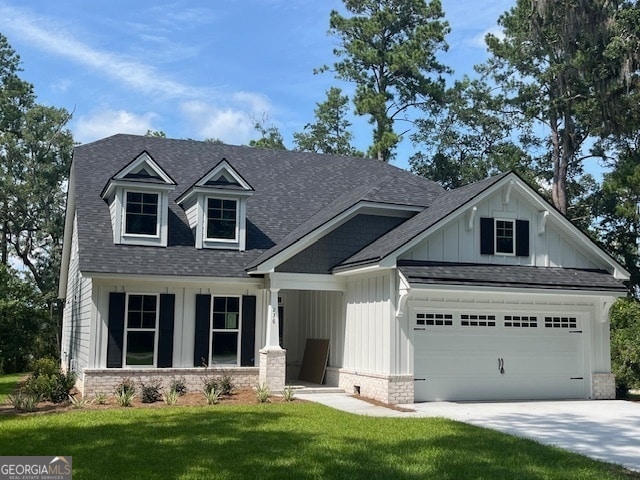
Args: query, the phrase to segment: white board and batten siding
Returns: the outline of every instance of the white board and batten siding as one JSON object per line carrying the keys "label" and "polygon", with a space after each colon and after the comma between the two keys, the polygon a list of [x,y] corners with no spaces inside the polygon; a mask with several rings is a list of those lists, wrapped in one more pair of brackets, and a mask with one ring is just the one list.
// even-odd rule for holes
{"label": "white board and batten siding", "polygon": [[[570,238],[564,227],[549,216],[545,222],[540,211],[514,187],[509,197],[508,203],[504,203],[504,192],[498,191],[478,203],[460,211],[450,222],[444,225],[405,253],[400,256],[401,259],[412,260],[498,264],[574,268],[606,268],[586,247]],[[501,219],[529,220],[529,238],[530,256],[480,255],[480,221],[482,217]],[[470,229],[469,226],[470,210],[474,205],[476,209]]]}
{"label": "white board and batten siding", "polygon": [[390,337],[394,336],[397,329],[395,323],[395,299],[397,295],[395,283],[395,272],[387,271],[378,274],[355,276],[349,279],[346,295],[346,317],[343,367],[352,371],[386,374],[396,373],[392,361],[395,357],[395,353],[392,348],[396,341]]}
{"label": "white board and batten siding", "polygon": [[63,313],[63,323],[64,327],[62,332],[61,349],[63,368],[68,368],[75,372],[80,373],[89,366],[89,357],[91,333],[92,304],[92,279],[82,276],[79,267],[79,256],[77,230],[77,217],[74,216],[72,241],[67,282],[66,298]]}
{"label": "white board and batten siding", "polygon": [[258,349],[264,344],[264,315],[267,299],[263,289],[258,289],[251,285],[232,284],[220,282],[195,283],[189,282],[181,283],[179,279],[153,280],[148,281],[132,280],[119,280],[115,282],[107,279],[94,279],[94,300],[97,306],[96,311],[95,331],[96,343],[90,362],[90,368],[106,368],[108,335],[109,293],[114,292],[122,292],[138,294],[175,294],[175,302],[173,344],[173,368],[190,368],[194,366],[195,308],[197,294],[208,294],[226,296],[256,295],[256,336],[255,353],[256,363],[258,356]]}

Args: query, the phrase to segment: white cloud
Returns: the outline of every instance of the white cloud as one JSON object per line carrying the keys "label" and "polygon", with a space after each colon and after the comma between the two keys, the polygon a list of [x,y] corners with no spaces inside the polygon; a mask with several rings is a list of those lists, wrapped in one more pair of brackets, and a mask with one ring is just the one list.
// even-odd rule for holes
{"label": "white cloud", "polygon": [[490,28],[475,36],[470,38],[467,42],[470,46],[479,48],[486,49],[487,47],[485,40],[486,34],[491,34],[501,40],[505,38],[504,32],[501,27],[497,26]]}
{"label": "white cloud", "polygon": [[187,121],[193,130],[197,131],[200,138],[212,138],[219,139],[226,143],[233,144],[246,144],[251,139],[255,137],[255,132],[253,126],[252,115],[242,110],[231,108],[221,108],[199,101],[193,101],[182,104],[181,110]]}
{"label": "white cloud", "polygon": [[0,30],[11,30],[16,35],[21,37],[41,50],[55,54],[84,66],[92,68],[128,86],[148,95],[162,95],[168,97],[194,97],[201,93],[192,87],[170,79],[166,78],[153,67],[144,63],[114,53],[93,48],[75,38],[58,27],[49,19],[39,18],[33,15],[27,10],[0,5]]}
{"label": "white cloud", "polygon": [[72,128],[75,140],[85,143],[119,133],[140,134],[144,134],[149,130],[154,130],[152,123],[157,116],[155,113],[146,113],[142,115],[138,115],[124,110],[116,110],[107,109],[92,112],[89,116],[82,116],[73,121]]}

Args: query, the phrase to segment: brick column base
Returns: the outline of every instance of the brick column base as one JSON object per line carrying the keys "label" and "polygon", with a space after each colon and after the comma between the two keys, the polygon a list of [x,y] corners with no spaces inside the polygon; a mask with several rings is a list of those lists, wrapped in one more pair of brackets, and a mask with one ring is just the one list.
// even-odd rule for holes
{"label": "brick column base", "polygon": [[265,385],[274,393],[280,392],[285,388],[286,368],[286,350],[282,349],[278,350],[273,349],[263,349],[259,351],[259,385]]}
{"label": "brick column base", "polygon": [[598,373],[592,375],[592,399],[596,400],[615,399],[616,397],[616,392],[615,375],[611,373]]}

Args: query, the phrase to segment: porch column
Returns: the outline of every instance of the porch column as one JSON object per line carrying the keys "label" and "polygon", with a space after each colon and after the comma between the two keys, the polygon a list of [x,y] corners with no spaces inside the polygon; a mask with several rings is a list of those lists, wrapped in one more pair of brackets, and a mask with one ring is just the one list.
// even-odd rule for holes
{"label": "porch column", "polygon": [[260,355],[259,360],[259,381],[260,385],[265,385],[273,392],[279,392],[283,390],[285,386],[286,366],[286,350],[282,349],[279,343],[278,293],[279,288],[269,288],[269,303],[267,307],[267,322],[265,346],[259,351]]}

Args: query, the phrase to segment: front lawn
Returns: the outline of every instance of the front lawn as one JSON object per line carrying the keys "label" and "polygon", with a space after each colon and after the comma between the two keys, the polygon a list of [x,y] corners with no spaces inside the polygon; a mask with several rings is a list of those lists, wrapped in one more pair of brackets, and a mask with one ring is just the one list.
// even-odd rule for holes
{"label": "front lawn", "polygon": [[17,373],[15,374],[6,374],[0,375],[0,404],[6,403],[7,396],[13,392],[18,382],[26,374],[22,373]]}
{"label": "front lawn", "polygon": [[0,414],[0,455],[53,455],[73,457],[74,480],[116,478],[169,479],[368,479],[563,479],[621,479],[640,478],[619,468],[567,452],[496,432],[442,419],[407,419],[362,417],[337,411],[312,403],[294,402],[250,405],[221,405],[209,407],[118,408],[67,411],[63,413],[16,415]]}

